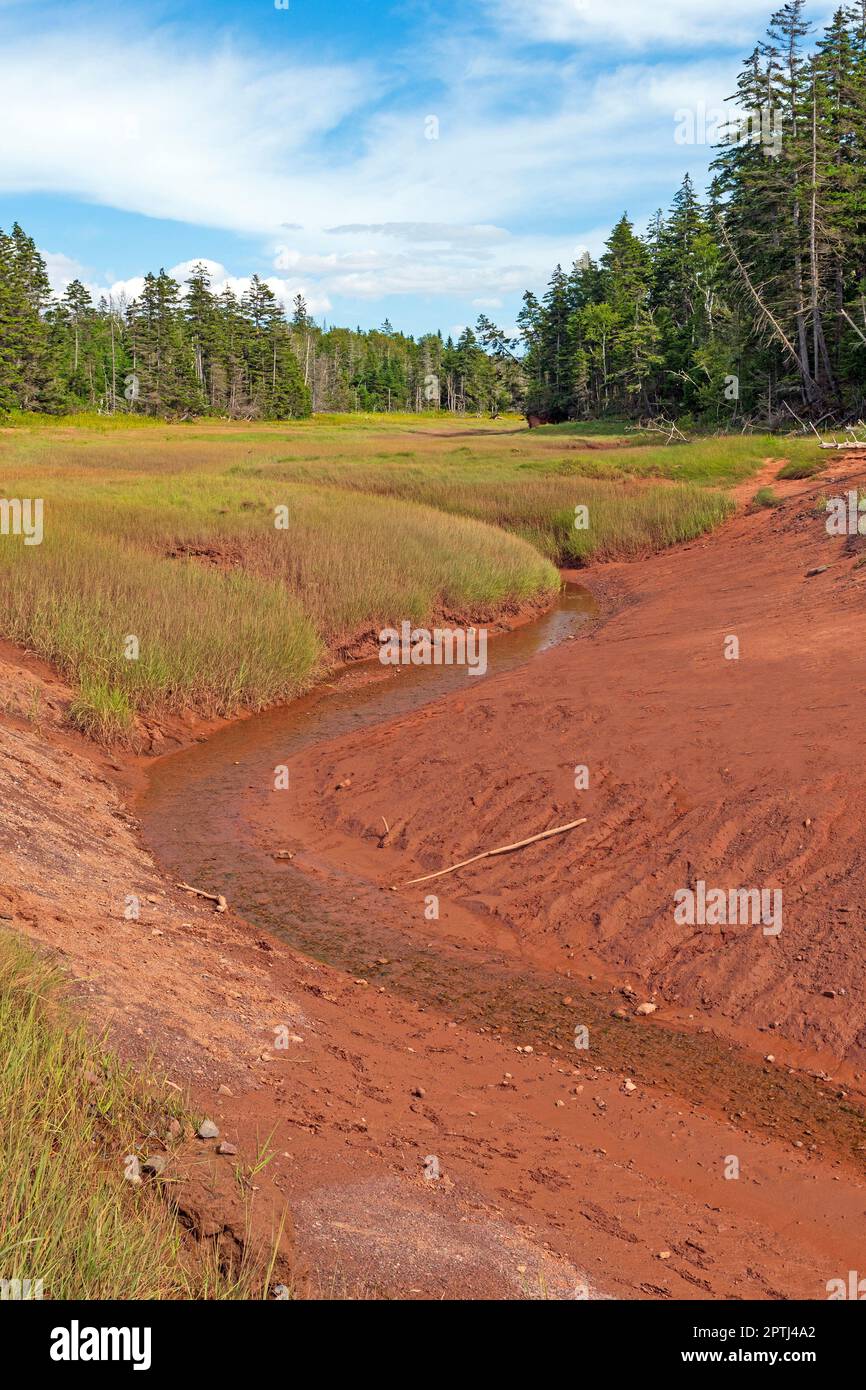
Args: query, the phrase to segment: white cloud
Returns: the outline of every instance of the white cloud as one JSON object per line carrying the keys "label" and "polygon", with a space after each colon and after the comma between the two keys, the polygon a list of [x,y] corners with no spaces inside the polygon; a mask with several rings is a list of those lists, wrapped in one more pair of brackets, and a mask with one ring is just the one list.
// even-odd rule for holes
{"label": "white cloud", "polygon": [[[85,267],[61,253],[42,251],[53,292],[60,297],[72,279],[81,279],[96,303],[102,296],[118,305],[127,304],[140,296],[144,287],[144,277],[140,275],[110,282],[93,279]],[[240,299],[250,286],[251,276],[231,275],[221,263],[202,256],[182,262],[170,268],[168,274],[180,284],[182,290],[195,265],[203,265],[210,274],[212,291],[217,295],[230,287]],[[262,281],[268,285],[286,309],[290,310],[295,297],[299,292],[304,296],[309,312],[314,315],[325,313],[332,308],[331,300],[313,284],[275,276],[261,276]]]}
{"label": "white cloud", "polygon": [[763,33],[773,7],[767,0],[724,0],[724,5],[715,5],[705,0],[602,0],[531,0],[491,0],[490,9],[501,25],[537,42],[549,42],[586,45],[613,44],[635,49],[643,47],[692,49],[712,44],[713,48],[738,51],[755,41],[756,33]]}
{"label": "white cloud", "polygon": [[42,250],[41,254],[45,263],[52,291],[60,296],[69,284],[76,279],[84,280],[86,272],[78,262],[61,252],[53,252]]}

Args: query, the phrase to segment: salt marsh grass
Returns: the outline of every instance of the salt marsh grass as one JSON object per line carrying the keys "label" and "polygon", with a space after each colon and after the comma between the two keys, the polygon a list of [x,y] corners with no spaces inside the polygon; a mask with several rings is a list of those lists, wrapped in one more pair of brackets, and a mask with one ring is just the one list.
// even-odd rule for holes
{"label": "salt marsh grass", "polygon": [[[207,717],[289,700],[316,680],[342,650],[377,628],[405,619],[428,625],[438,616],[487,620],[553,594],[559,584],[555,566],[646,554],[704,533],[727,516],[732,507],[722,488],[754,472],[779,441],[734,438],[668,448],[604,428],[525,430],[515,418],[489,422],[441,418],[354,416],[254,427],[205,422],[125,428],[120,423],[67,420],[0,430],[0,495],[45,498],[45,541],[26,550],[17,537],[0,537],[0,633],[54,663],[78,688],[70,716],[79,727],[99,738],[128,737],[139,714],[158,716],[186,709]],[[588,508],[588,526],[575,527],[575,507]],[[137,639],[137,654],[130,658],[127,638]]]}

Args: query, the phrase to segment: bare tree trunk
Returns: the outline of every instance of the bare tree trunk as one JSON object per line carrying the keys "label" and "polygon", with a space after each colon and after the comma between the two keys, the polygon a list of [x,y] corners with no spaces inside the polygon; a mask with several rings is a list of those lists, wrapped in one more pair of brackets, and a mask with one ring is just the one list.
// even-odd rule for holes
{"label": "bare tree trunk", "polygon": [[815,380],[819,381],[822,365],[829,390],[835,393],[835,383],[824,334],[820,307],[819,282],[820,274],[817,251],[817,101],[814,68],[812,78],[812,158],[811,181],[810,236],[811,301],[813,338],[813,373]]}

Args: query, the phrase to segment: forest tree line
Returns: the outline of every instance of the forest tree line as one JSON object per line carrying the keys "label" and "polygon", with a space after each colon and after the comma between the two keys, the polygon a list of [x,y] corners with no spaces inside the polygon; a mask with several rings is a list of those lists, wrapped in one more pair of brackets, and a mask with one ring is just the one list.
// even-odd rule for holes
{"label": "forest tree line", "polygon": [[[519,323],[528,408],[554,420],[612,414],[682,417],[720,424],[747,419],[793,424],[791,416],[859,420],[866,412],[866,1],[840,9],[813,43],[803,0],[790,0],[771,17],[766,40],[752,52],[740,76],[729,122],[716,149],[708,197],[702,202],[686,176],[667,214],[657,213],[644,236],[638,236],[626,215],[616,225],[598,262],[585,255],[568,273],[557,267],[542,299],[526,293]],[[491,324],[484,338],[500,353],[515,349]]]}
{"label": "forest tree line", "polygon": [[585,253],[568,271],[557,265],[544,294],[525,293],[514,338],[483,316],[455,340],[434,332],[414,339],[384,323],[379,330],[327,328],[314,322],[299,294],[289,315],[268,285],[255,275],[244,295],[214,291],[206,267],[197,265],[183,287],[164,272],[146,275],[141,295],[130,303],[94,302],[77,279],[58,297],[52,296],[44,263],[32,239],[18,226],[0,236],[0,411],[132,410],[173,417],[207,414],[280,420],[320,411],[442,410],[478,414],[518,410],[552,420],[610,417],[666,417],[723,427],[749,421],[860,419],[866,412],[866,2],[840,8],[823,32],[813,34],[802,0],[790,0],[771,17],[767,37],[745,62],[703,199],[687,175],[667,212],[658,212],[642,236],[624,213],[597,261]]}

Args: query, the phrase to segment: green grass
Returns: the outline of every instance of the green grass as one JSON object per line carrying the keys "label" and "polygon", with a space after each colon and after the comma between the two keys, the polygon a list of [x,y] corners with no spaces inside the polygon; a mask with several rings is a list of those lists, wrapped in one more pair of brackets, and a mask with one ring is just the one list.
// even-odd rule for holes
{"label": "green grass", "polygon": [[770,486],[764,486],[757,490],[752,500],[754,506],[765,508],[772,508],[780,505],[781,500]]}
{"label": "green grass", "polygon": [[124,1175],[129,1154],[141,1158],[163,1149],[150,1135],[166,1135],[172,1118],[188,1129],[192,1121],[174,1092],[143,1082],[94,1041],[63,999],[62,982],[54,970],[15,937],[0,934],[0,1219],[0,1279],[42,1280],[46,1299],[239,1299],[266,1295],[269,1270],[255,1267],[248,1256],[233,1270],[222,1265],[214,1248],[195,1246],[153,1180],[133,1186]]}
{"label": "green grass", "polygon": [[[556,592],[556,565],[639,556],[698,536],[723,520],[732,508],[724,490],[755,472],[780,444],[770,437],[711,438],[669,448],[623,432],[617,422],[526,430],[514,416],[494,422],[441,416],[363,415],[255,426],[202,421],[173,425],[126,416],[52,420],[34,416],[0,432],[0,496],[44,498],[45,541],[27,548],[18,537],[0,537],[0,634],[52,661],[78,688],[71,719],[99,739],[132,738],[138,714],[158,717],[188,709],[209,718],[287,701],[314,683],[355,640],[402,621],[485,621]],[[806,460],[802,441],[784,442],[794,461]],[[588,507],[589,526],[575,528],[575,507]],[[287,508],[287,529],[274,527],[275,507]],[[138,659],[127,656],[129,637],[138,638]]]}
{"label": "green grass", "polygon": [[823,459],[802,459],[785,464],[776,475],[777,480],[798,480],[807,479],[817,475],[824,471],[827,466]]}

